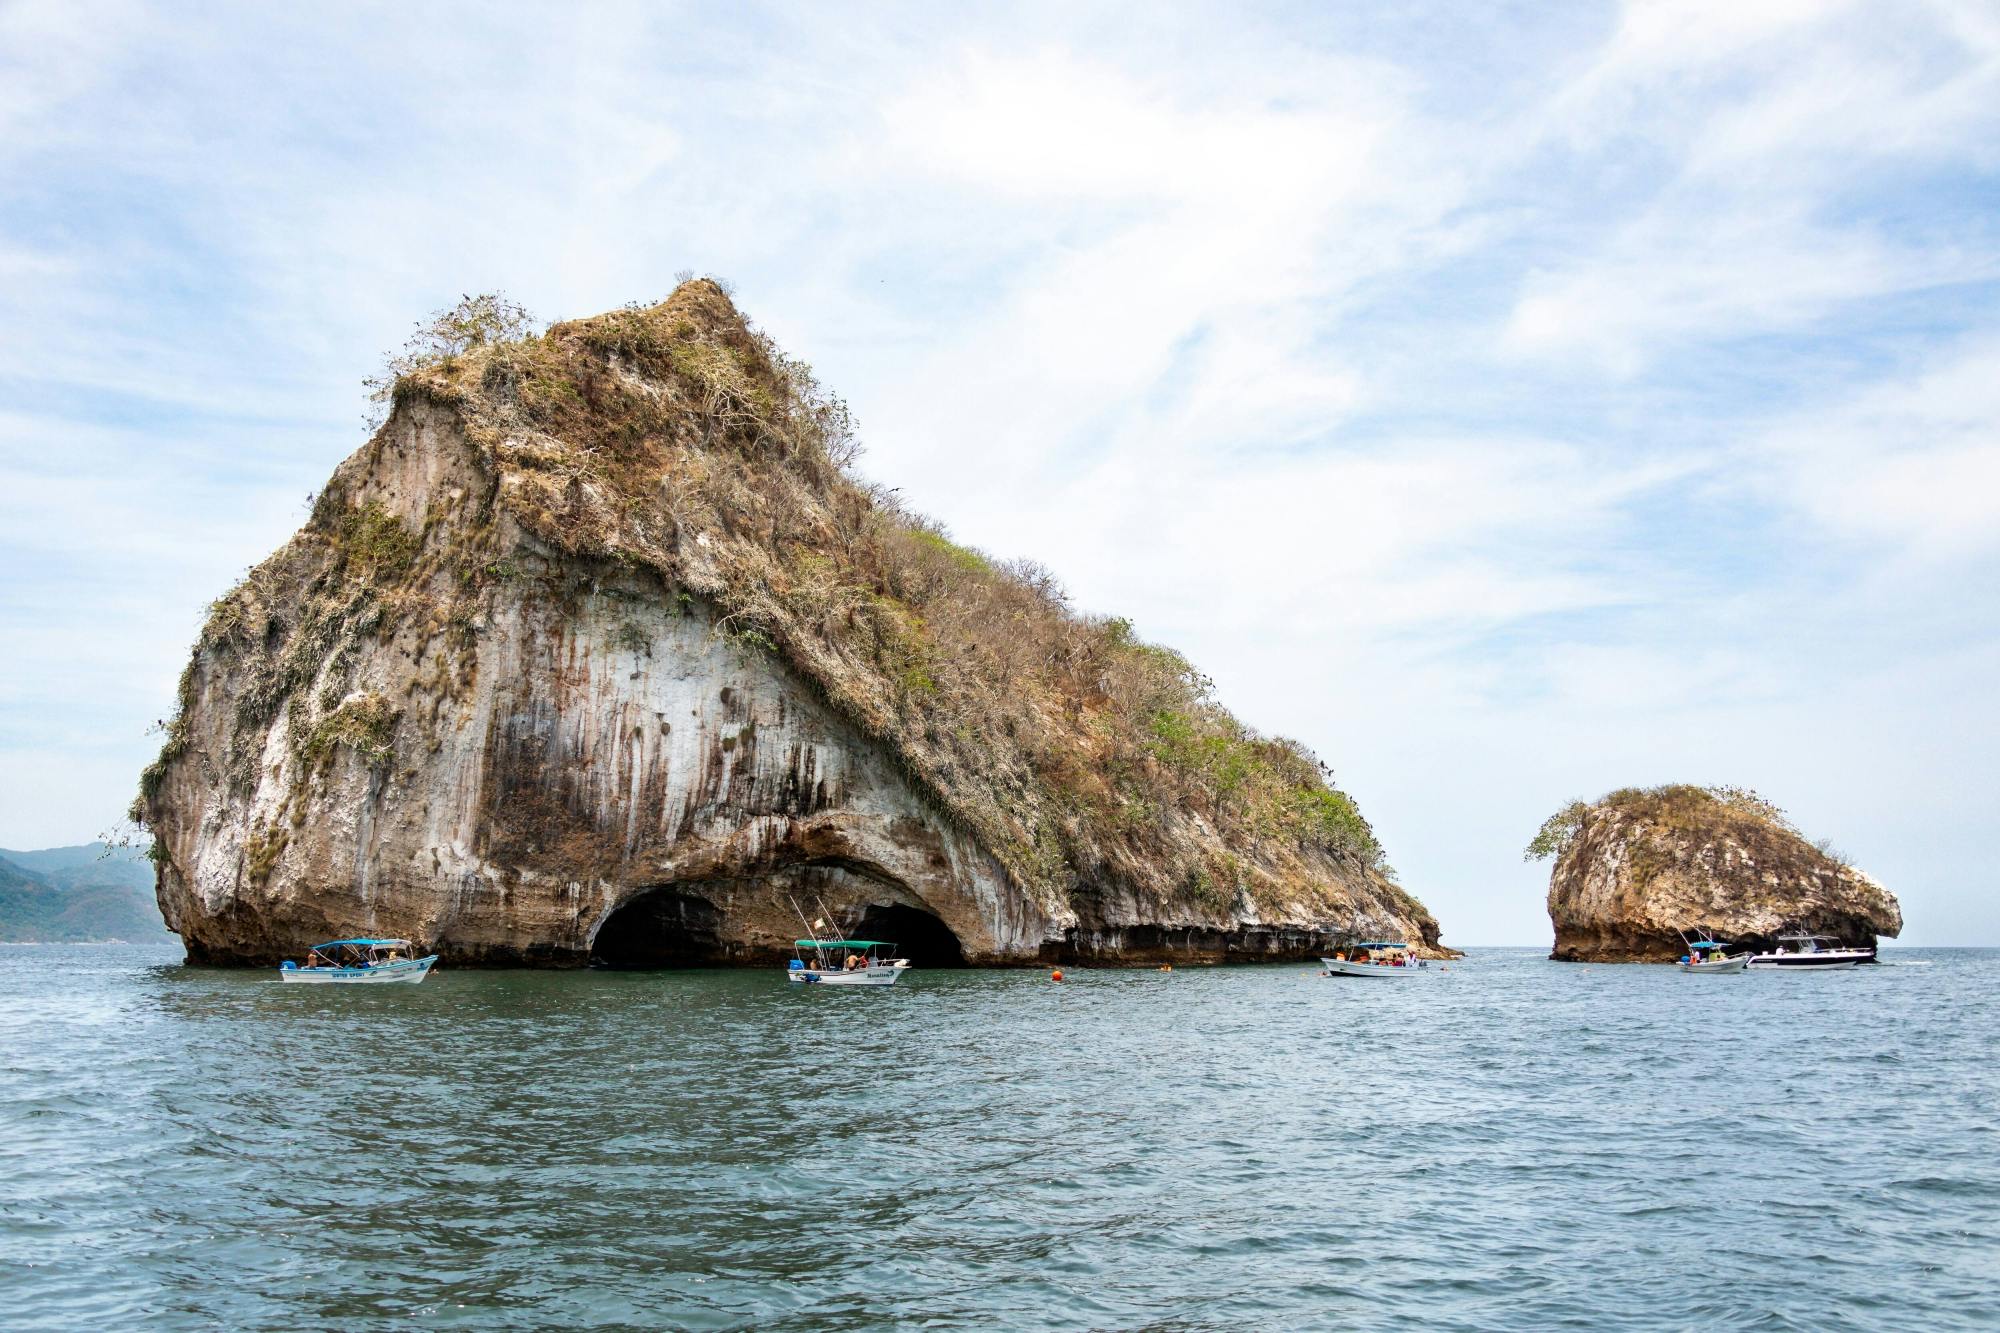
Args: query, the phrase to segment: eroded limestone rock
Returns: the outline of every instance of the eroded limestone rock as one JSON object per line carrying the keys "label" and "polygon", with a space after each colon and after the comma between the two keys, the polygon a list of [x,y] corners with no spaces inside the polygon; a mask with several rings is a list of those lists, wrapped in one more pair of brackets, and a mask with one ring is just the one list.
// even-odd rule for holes
{"label": "eroded limestone rock", "polygon": [[1782,931],[1804,931],[1872,947],[1878,935],[1896,936],[1903,924],[1896,899],[1872,879],[1801,836],[1777,810],[1748,792],[1684,786],[1616,791],[1593,805],[1574,805],[1554,818],[1530,852],[1556,853],[1547,902],[1555,933],[1554,959],[1573,961],[1670,961],[1686,951],[1680,932],[1707,929],[1739,945],[1768,949]]}
{"label": "eroded limestone rock", "polygon": [[[561,327],[531,348],[470,358],[403,390],[385,428],[335,473],[305,529],[215,607],[183,682],[180,713],[135,807],[157,839],[161,909],[196,961],[267,964],[323,939],[359,934],[411,936],[457,962],[575,966],[769,961],[787,953],[805,914],[898,939],[930,962],[1009,963],[1047,958],[1308,957],[1364,931],[1401,933],[1436,950],[1437,923],[1370,860],[1371,837],[1343,793],[1305,782],[1278,836],[1260,836],[1193,733],[1151,790],[1214,790],[1208,807],[1120,796],[1101,767],[1155,764],[1146,733],[1076,758],[1006,748],[1021,726],[1088,741],[1149,723],[1114,695],[1153,651],[1089,623],[1072,632],[1097,658],[997,664],[990,646],[950,661],[936,645],[954,593],[878,583],[840,567],[843,549],[867,541],[936,546],[946,564],[982,558],[903,527],[799,441],[801,413],[767,421],[785,388],[718,290],[694,283],[662,307]],[[1061,628],[1059,613],[974,565],[989,585]],[[973,708],[1025,671],[1021,709]],[[1300,766],[1296,752],[1227,736],[1223,745]]]}

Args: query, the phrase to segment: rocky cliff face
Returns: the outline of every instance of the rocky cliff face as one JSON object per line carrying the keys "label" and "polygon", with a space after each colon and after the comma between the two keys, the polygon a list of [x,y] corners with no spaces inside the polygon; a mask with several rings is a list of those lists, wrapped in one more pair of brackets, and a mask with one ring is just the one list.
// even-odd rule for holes
{"label": "rocky cliff face", "polygon": [[1299,746],[1250,734],[1208,697],[1205,681],[1172,652],[1135,641],[1124,623],[1073,616],[1045,572],[968,551],[839,470],[845,411],[746,324],[715,285],[698,281],[664,302],[437,359],[403,378],[385,426],[333,475],[306,527],[215,606],[182,683],[180,709],[134,811],[156,836],[164,917],[197,961],[266,964],[319,940],[358,933],[416,937],[457,962],[640,965],[768,960],[787,953],[804,913],[903,944],[921,963],[1304,956],[1361,933],[1402,932],[1435,948],[1437,923],[1387,876],[1367,823]]}
{"label": "rocky cliff face", "polygon": [[1671,786],[1614,792],[1593,805],[1576,804],[1551,819],[1529,853],[1556,854],[1547,903],[1555,931],[1554,959],[1577,961],[1669,961],[1686,952],[1679,932],[1703,928],[1738,944],[1768,949],[1781,931],[1827,934],[1848,943],[1873,945],[1878,935],[1896,936],[1903,924],[1896,899],[1874,881],[1800,835],[1778,810],[1748,792]]}

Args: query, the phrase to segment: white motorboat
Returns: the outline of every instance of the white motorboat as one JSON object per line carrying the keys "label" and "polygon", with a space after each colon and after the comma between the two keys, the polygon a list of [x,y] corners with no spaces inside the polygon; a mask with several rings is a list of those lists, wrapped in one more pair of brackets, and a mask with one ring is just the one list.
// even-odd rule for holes
{"label": "white motorboat", "polygon": [[1329,976],[1380,978],[1404,978],[1428,974],[1428,961],[1414,957],[1405,941],[1368,941],[1359,943],[1322,960]]}
{"label": "white motorboat", "polygon": [[1837,970],[1851,968],[1859,964],[1876,962],[1876,950],[1872,947],[1844,947],[1833,937],[1808,934],[1785,934],[1778,937],[1779,947],[1773,951],[1751,955],[1747,961],[1750,968],[1760,970]]}
{"label": "white motorboat", "polygon": [[356,938],[313,945],[303,966],[286,959],[280,969],[281,980],[288,983],[329,984],[360,984],[421,983],[438,960],[435,954],[419,957],[410,941],[403,939]]}
{"label": "white motorboat", "polygon": [[880,941],[839,939],[834,940],[802,939],[794,942],[797,955],[788,965],[787,981],[801,984],[855,986],[892,986],[910,966],[909,960],[892,956],[895,944]]}
{"label": "white motorboat", "polygon": [[1704,930],[1698,939],[1690,940],[1683,934],[1688,952],[1677,961],[1678,970],[1691,973],[1718,974],[1742,973],[1747,968],[1749,955],[1728,956],[1724,952],[1728,942],[1716,940]]}

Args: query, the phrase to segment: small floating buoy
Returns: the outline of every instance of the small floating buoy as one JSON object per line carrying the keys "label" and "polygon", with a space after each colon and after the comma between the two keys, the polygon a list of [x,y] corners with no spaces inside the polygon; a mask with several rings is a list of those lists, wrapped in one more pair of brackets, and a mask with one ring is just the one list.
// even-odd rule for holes
{"label": "small floating buoy", "polygon": [[1059,969],[1053,969],[1050,975],[1051,982],[1061,982],[1064,978],[1062,971]]}
{"label": "small floating buoy", "polygon": [[1171,964],[1164,964],[1160,966],[1159,971],[1163,973],[1171,973],[1173,969]]}

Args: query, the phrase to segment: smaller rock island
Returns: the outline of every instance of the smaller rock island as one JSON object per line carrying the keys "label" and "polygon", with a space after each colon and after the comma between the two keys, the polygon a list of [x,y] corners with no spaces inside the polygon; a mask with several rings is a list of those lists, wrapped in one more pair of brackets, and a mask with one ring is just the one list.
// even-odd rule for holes
{"label": "smaller rock island", "polygon": [[1782,932],[1800,931],[1833,937],[1845,945],[1873,946],[1878,935],[1899,935],[1903,919],[1894,896],[1823,843],[1809,842],[1777,806],[1745,788],[1673,785],[1615,790],[1594,803],[1574,802],[1549,818],[1524,853],[1528,859],[1554,858],[1547,904],[1556,936],[1552,958],[1563,961],[1666,962],[1685,952],[1679,931],[1704,928],[1740,945],[1767,950]]}

